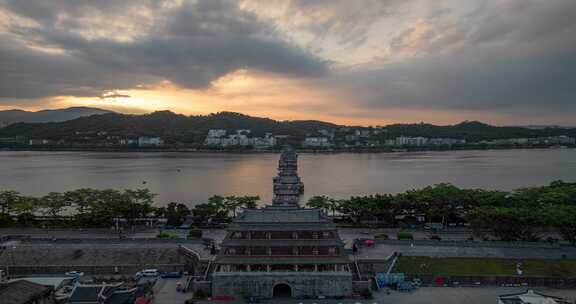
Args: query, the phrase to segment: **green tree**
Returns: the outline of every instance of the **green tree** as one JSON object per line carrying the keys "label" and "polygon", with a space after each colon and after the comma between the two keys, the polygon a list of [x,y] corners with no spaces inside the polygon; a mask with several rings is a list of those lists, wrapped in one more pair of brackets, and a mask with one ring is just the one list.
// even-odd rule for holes
{"label": "green tree", "polygon": [[58,218],[65,207],[69,206],[68,202],[67,202],[62,194],[57,192],[51,192],[40,199],[40,207],[44,210],[46,215],[54,219]]}
{"label": "green tree", "polygon": [[547,210],[548,223],[561,235],[564,240],[569,242],[573,245],[576,245],[576,206],[568,205],[557,205],[555,206],[550,206]]}
{"label": "green tree", "polygon": [[86,220],[90,213],[90,209],[98,198],[100,191],[98,190],[87,188],[82,188],[72,191],[68,191],[63,194],[65,200],[69,206],[74,206],[76,209],[76,216],[79,221],[83,221]]}
{"label": "green tree", "polygon": [[328,214],[328,210],[330,210],[332,206],[330,199],[326,196],[314,196],[310,198],[306,204],[306,206],[310,208],[321,209]]}
{"label": "green tree", "polygon": [[21,199],[16,202],[12,208],[13,212],[17,215],[17,222],[22,226],[32,226],[35,222],[35,214],[40,204],[37,198],[29,197],[21,197]]}
{"label": "green tree", "polygon": [[471,222],[475,231],[489,229],[493,235],[503,241],[534,241],[538,240],[538,229],[546,225],[546,219],[541,215],[545,212],[542,210],[528,207],[522,208],[514,207],[510,208],[504,207],[485,207],[475,210],[471,215]]}
{"label": "green tree", "polygon": [[236,197],[236,202],[237,200],[239,208],[253,209],[257,207],[257,204],[261,197],[257,196],[239,196],[241,197]]}
{"label": "green tree", "polygon": [[167,226],[181,226],[185,220],[187,216],[191,213],[190,209],[185,205],[181,203],[172,202],[167,205],[165,215],[167,219]]}
{"label": "green tree", "polygon": [[8,214],[15,204],[16,205],[22,198],[22,197],[19,192],[15,191],[7,190],[3,191],[0,191],[0,213],[4,214]]}
{"label": "green tree", "polygon": [[134,220],[141,217],[147,217],[152,211],[153,198],[156,196],[147,189],[138,189],[136,190],[126,190],[117,198],[121,201],[120,205],[115,210],[121,217],[125,219],[130,227],[134,227]]}

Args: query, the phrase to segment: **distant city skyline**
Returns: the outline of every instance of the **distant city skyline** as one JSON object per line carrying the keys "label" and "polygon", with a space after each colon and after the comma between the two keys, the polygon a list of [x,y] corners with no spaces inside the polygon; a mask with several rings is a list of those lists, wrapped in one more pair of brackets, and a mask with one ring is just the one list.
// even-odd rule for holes
{"label": "distant city skyline", "polygon": [[500,0],[478,1],[448,0],[435,1],[419,0],[304,1],[290,0],[248,1],[207,0],[123,1],[106,0],[89,2],[65,0],[43,1],[0,0],[0,110],[16,108],[34,110],[87,106],[127,113],[142,113],[165,110],[186,114],[207,114],[224,110],[280,120],[319,120],[348,125],[379,125],[422,122],[438,124],[453,124],[466,120],[476,120],[497,125],[575,125],[576,106],[574,84],[576,80],[576,2],[569,0]]}

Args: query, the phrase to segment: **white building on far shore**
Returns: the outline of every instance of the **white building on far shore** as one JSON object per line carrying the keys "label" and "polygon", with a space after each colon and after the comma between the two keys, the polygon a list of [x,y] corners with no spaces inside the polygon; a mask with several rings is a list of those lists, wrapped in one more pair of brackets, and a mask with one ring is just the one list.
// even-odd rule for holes
{"label": "white building on far shore", "polygon": [[143,147],[150,147],[152,146],[157,147],[162,146],[164,145],[164,141],[162,138],[156,137],[139,137],[138,140],[138,146]]}

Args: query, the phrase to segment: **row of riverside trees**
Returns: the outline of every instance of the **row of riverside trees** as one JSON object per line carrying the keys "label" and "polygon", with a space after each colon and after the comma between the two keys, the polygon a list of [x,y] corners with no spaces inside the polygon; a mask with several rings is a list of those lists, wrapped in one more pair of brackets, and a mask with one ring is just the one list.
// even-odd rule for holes
{"label": "row of riverside trees", "polygon": [[555,181],[548,185],[539,187],[522,188],[511,192],[476,189],[461,189],[453,185],[445,183],[392,195],[388,194],[382,195],[354,196],[348,199],[334,199],[323,196],[312,197],[307,203],[308,207],[324,209],[328,213],[351,225],[362,226],[375,223],[389,227],[416,227],[427,222],[434,222],[446,226],[461,226],[470,227],[478,237],[485,239],[496,239],[506,241],[537,241],[543,231],[556,232],[565,240],[576,245],[576,183],[568,183],[560,181]]}
{"label": "row of riverside trees", "polygon": [[[480,238],[510,241],[533,241],[538,239],[543,231],[557,232],[564,240],[576,244],[576,183],[555,181],[546,186],[523,188],[513,191],[501,191],[477,189],[463,189],[445,183],[395,194],[383,194],[364,196],[354,196],[347,199],[334,199],[324,196],[313,196],[307,203],[307,207],[323,209],[344,224],[361,227],[368,224],[389,227],[417,227],[427,222],[439,223],[443,226],[469,226]],[[109,227],[114,225],[114,219],[121,218],[127,226],[133,226],[138,218],[166,218],[168,226],[179,226],[191,215],[195,223],[201,225],[216,225],[228,222],[243,208],[255,208],[260,200],[259,196],[214,196],[190,209],[187,205],[173,202],[163,207],[153,207],[155,195],[146,189],[120,191],[116,190],[80,189],[61,193],[53,192],[41,197],[24,196],[14,191],[0,191],[0,227],[25,226],[36,226],[42,220],[46,225],[82,227]]]}
{"label": "row of riverside trees", "polygon": [[196,204],[191,210],[186,204],[172,202],[163,207],[153,207],[155,194],[151,193],[148,189],[126,190],[122,191],[110,189],[96,189],[84,188],[65,192],[51,192],[41,197],[25,196],[15,191],[0,191],[0,227],[36,227],[41,222],[43,226],[64,227],[83,227],[87,228],[110,227],[115,224],[115,219],[122,219],[125,226],[133,227],[138,219],[153,218],[166,218],[168,226],[180,226],[190,214],[194,214],[198,222],[204,223],[217,222],[226,222],[236,215],[240,208],[255,208],[259,199],[259,196],[213,196],[205,203]]}

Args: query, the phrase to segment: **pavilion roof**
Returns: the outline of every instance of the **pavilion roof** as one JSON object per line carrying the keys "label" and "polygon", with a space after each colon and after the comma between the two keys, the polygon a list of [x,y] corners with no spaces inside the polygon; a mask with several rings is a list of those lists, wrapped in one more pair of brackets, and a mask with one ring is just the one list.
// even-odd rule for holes
{"label": "pavilion roof", "polygon": [[275,256],[265,257],[257,257],[235,256],[220,256],[216,258],[215,263],[220,264],[347,264],[352,262],[347,255],[342,255],[340,256],[336,256],[328,257],[324,256],[304,257],[300,256],[288,257],[279,257]]}
{"label": "pavilion roof", "polygon": [[222,247],[231,246],[331,246],[329,245],[338,246],[343,246],[344,244],[341,240],[337,239],[312,239],[314,240],[304,239],[278,240],[270,239],[225,239],[221,245]]}
{"label": "pavilion roof", "polygon": [[291,223],[288,225],[285,223],[230,223],[227,228],[228,231],[332,231],[336,229],[335,225],[331,223],[324,223],[326,224],[319,223],[315,224],[307,223]]}
{"label": "pavilion roof", "polygon": [[277,224],[298,223],[332,223],[331,219],[328,217],[319,209],[290,208],[272,207],[266,207],[268,208],[256,209],[245,209],[234,221],[234,223],[273,223]]}

